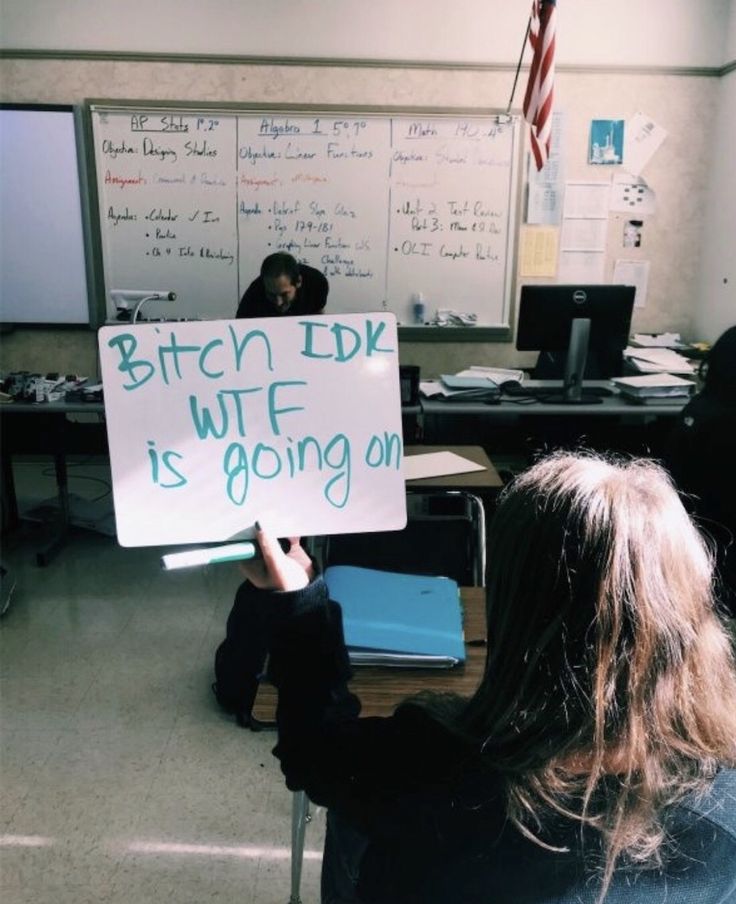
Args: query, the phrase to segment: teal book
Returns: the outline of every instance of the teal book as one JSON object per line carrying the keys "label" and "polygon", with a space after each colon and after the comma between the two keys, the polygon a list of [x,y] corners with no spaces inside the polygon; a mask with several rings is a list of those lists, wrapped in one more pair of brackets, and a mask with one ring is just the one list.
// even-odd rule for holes
{"label": "teal book", "polygon": [[421,667],[450,668],[465,662],[465,651],[459,585],[451,578],[398,573],[352,566],[337,565],[328,567],[324,574],[331,598],[341,604],[345,637],[351,662],[356,665],[386,665],[402,667]]}

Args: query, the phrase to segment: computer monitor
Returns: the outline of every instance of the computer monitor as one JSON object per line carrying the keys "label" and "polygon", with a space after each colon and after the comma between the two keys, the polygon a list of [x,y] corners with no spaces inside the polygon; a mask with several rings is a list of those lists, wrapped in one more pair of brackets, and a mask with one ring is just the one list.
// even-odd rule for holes
{"label": "computer monitor", "polygon": [[635,292],[635,287],[620,285],[524,285],[521,290],[516,346],[519,351],[540,351],[540,359],[533,375],[537,379],[563,379],[562,394],[544,396],[546,401],[560,401],[572,404],[600,402],[600,397],[584,392],[583,379],[605,379],[622,374],[622,353],[628,343]]}

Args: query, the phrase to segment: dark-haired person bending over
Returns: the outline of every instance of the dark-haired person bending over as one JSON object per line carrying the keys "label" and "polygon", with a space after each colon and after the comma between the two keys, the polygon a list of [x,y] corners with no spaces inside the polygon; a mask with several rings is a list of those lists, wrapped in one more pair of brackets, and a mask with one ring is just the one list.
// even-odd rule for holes
{"label": "dark-haired person bending over", "polygon": [[290,790],[304,789],[313,801],[329,808],[322,902],[379,902],[383,904],[585,904],[604,900],[613,904],[725,904],[736,900],[736,678],[730,644],[713,606],[711,558],[663,469],[652,463],[565,454],[542,460],[508,487],[490,525],[487,600],[489,650],[484,679],[471,700],[426,696],[405,701],[389,718],[359,718],[360,703],[346,686],[350,675],[339,607],[296,540],[287,555],[272,536],[258,533],[264,560],[244,563],[252,605],[262,611],[269,638],[269,674],[279,691],[277,755]]}
{"label": "dark-haired person bending over", "polygon": [[262,262],[260,274],[249,286],[242,298],[236,314],[237,318],[269,317],[287,315],[303,316],[323,313],[330,287],[326,278],[319,270],[304,264],[299,264],[289,253],[277,252],[266,257]]}

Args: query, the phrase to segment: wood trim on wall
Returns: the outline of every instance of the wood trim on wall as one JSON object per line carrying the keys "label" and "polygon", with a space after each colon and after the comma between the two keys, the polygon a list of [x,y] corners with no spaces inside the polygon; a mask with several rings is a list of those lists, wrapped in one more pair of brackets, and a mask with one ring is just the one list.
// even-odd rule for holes
{"label": "wood trim on wall", "polygon": [[[113,51],[73,51],[46,49],[37,50],[17,49],[0,49],[0,59],[106,61],[220,64],[230,65],[299,66],[318,67],[453,70],[497,72],[515,71],[516,63],[496,63],[418,60],[391,60],[348,58],[290,57],[207,54],[150,53]],[[665,66],[620,66],[569,64],[556,64],[557,72],[611,74],[633,74],[719,77],[726,74],[736,67],[736,60],[719,67]],[[522,69],[529,70],[526,64]]]}

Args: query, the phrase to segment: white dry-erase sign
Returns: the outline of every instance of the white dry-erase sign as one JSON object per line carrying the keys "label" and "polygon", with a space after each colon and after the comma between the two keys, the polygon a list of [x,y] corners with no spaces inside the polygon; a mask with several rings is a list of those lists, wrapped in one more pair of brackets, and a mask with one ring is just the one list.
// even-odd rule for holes
{"label": "white dry-erase sign", "polygon": [[399,529],[406,523],[397,332],[394,315],[380,313],[105,326],[98,332],[118,540],[124,547],[223,541],[250,535],[256,519],[278,536],[309,535]]}

